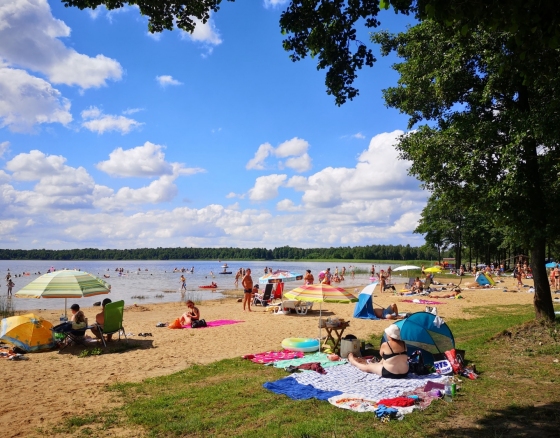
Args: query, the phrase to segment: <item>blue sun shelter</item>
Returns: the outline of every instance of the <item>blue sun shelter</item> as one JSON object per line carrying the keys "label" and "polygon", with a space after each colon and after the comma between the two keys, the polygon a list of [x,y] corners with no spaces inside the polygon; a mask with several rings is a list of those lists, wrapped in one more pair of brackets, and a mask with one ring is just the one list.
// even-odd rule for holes
{"label": "blue sun shelter", "polygon": [[491,277],[485,273],[481,273],[476,277],[476,281],[479,285],[483,286],[490,285],[488,286],[493,286],[496,284],[495,283]]}
{"label": "blue sun shelter", "polygon": [[365,319],[378,319],[375,315],[373,307],[373,294],[378,282],[374,282],[365,287],[360,293],[358,297],[358,301],[356,304],[354,312],[354,318]]}
{"label": "blue sun shelter", "polygon": [[[393,323],[398,326],[401,332],[401,339],[406,342],[407,349],[407,353],[410,357],[415,350],[421,350],[423,355],[424,364],[434,365],[434,355],[456,348],[453,335],[450,329],[445,322],[431,313],[425,312],[418,312],[412,314],[406,318]],[[386,342],[386,335],[384,334],[381,342]]]}

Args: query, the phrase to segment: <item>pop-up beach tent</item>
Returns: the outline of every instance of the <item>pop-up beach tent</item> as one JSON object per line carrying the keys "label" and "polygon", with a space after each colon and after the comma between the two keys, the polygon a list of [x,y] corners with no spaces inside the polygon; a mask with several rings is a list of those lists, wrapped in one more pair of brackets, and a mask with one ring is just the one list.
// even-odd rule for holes
{"label": "pop-up beach tent", "polygon": [[495,285],[495,283],[490,276],[485,273],[481,273],[477,276],[476,281],[479,285],[484,286],[488,285],[493,286]]}
{"label": "pop-up beach tent", "polygon": [[354,318],[367,319],[378,319],[375,315],[373,308],[373,293],[378,283],[374,282],[363,289],[360,293],[358,297],[358,301],[356,304],[354,312]]}
{"label": "pop-up beach tent", "polygon": [[[424,363],[431,365],[434,363],[434,354],[443,353],[456,347],[453,335],[447,324],[433,314],[426,312],[418,312],[410,315],[406,318],[393,323],[400,328],[401,338],[406,343],[407,349],[407,353],[410,357],[417,349],[422,351]],[[382,342],[386,342],[386,336],[384,333]]]}

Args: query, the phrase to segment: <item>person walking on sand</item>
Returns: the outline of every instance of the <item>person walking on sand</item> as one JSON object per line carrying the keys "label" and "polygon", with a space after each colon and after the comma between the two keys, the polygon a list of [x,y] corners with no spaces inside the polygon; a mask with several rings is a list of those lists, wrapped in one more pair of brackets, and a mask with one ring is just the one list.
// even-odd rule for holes
{"label": "person walking on sand", "polygon": [[181,292],[186,292],[186,279],[184,275],[181,275],[180,279],[181,285]]}
{"label": "person walking on sand", "polygon": [[244,289],[244,294],[243,309],[245,312],[247,306],[248,311],[251,312],[251,304],[253,285],[253,281],[251,275],[251,269],[247,268],[245,274],[242,280],[242,285]]}

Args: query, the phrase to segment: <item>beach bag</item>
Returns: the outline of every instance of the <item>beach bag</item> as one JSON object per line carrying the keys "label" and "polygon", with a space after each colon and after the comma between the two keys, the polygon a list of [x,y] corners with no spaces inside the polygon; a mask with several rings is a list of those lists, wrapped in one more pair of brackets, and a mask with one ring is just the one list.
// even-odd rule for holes
{"label": "beach bag", "polygon": [[203,319],[198,320],[192,321],[191,326],[191,328],[196,328],[207,327],[207,324],[205,320]]}
{"label": "beach bag", "polygon": [[422,352],[419,350],[415,350],[410,356],[408,360],[409,364],[409,372],[418,375],[425,375],[429,374],[429,371],[424,364]]}
{"label": "beach bag", "polygon": [[455,374],[461,374],[465,367],[464,362],[461,355],[457,354],[456,350],[452,348],[452,350],[447,351],[446,350],[445,355],[451,366]]}

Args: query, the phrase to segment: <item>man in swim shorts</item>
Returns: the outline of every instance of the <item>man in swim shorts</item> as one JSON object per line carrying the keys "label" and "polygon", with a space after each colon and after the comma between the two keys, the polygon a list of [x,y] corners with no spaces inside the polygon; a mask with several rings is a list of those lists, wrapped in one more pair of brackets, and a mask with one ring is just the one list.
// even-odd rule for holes
{"label": "man in swim shorts", "polygon": [[244,276],[242,280],[242,285],[244,289],[243,309],[245,312],[247,306],[249,312],[251,312],[251,303],[253,288],[253,281],[251,275],[251,269],[248,268],[246,271]]}
{"label": "man in swim shorts", "polygon": [[402,319],[399,316],[397,305],[395,303],[391,303],[386,309],[380,308],[375,308],[374,311],[375,316],[380,319],[391,319],[389,320]]}

